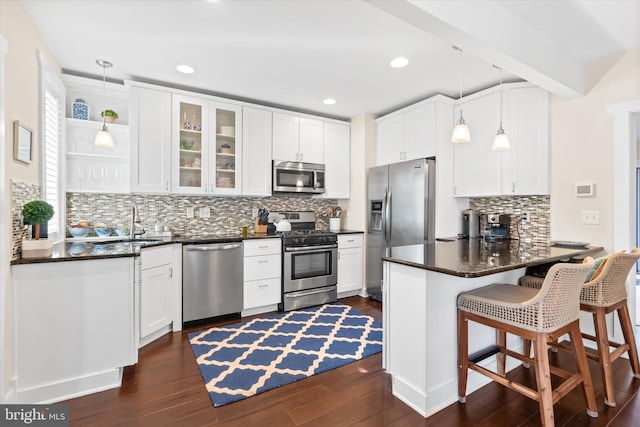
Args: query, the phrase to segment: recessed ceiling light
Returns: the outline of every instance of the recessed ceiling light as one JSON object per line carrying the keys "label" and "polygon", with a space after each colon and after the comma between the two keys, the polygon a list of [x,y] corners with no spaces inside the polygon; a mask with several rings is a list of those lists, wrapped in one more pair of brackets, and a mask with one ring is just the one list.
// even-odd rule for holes
{"label": "recessed ceiling light", "polygon": [[190,74],[195,72],[195,69],[192,67],[188,65],[178,65],[176,68],[179,72],[187,74]]}
{"label": "recessed ceiling light", "polygon": [[328,98],[322,101],[326,105],[332,105],[336,104],[336,100],[331,98]]}
{"label": "recessed ceiling light", "polygon": [[406,66],[409,62],[406,58],[402,57],[397,57],[399,58],[396,58],[390,62],[391,67],[396,68],[401,68]]}

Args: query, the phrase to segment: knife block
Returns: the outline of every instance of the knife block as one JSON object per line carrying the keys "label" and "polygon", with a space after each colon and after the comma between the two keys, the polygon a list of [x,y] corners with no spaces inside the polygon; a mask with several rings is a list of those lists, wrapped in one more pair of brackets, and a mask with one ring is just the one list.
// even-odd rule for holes
{"label": "knife block", "polygon": [[254,233],[267,233],[267,225],[259,224],[259,218],[256,218],[255,221],[254,229]]}

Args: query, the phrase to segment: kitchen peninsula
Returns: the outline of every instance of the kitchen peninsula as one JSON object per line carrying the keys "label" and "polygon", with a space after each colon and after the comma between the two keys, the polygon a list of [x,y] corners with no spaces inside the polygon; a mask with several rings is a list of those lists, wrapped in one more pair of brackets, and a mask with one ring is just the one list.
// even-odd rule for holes
{"label": "kitchen peninsula", "polygon": [[[393,247],[389,256],[383,257],[384,291],[385,304],[383,366],[392,377],[392,393],[425,417],[457,401],[457,294],[494,283],[516,283],[528,267],[560,261],[578,260],[587,255],[597,256],[604,249],[598,245],[570,248],[508,240],[503,242],[485,242],[480,237],[464,240],[448,239],[434,243]],[[469,326],[469,352],[472,354],[495,344],[495,330],[471,322]],[[488,378],[471,371],[468,378],[468,394],[490,382]],[[516,351],[521,345],[518,337],[508,336],[507,346]],[[487,358],[482,365],[495,370],[495,358]],[[508,357],[506,369],[512,369],[520,363]]]}

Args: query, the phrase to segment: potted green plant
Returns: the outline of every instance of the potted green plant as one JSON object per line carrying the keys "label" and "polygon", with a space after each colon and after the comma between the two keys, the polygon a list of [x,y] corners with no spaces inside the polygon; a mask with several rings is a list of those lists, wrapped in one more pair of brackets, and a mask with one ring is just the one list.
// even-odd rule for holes
{"label": "potted green plant", "polygon": [[34,200],[23,205],[22,214],[25,223],[31,224],[34,228],[34,236],[35,240],[23,240],[22,245],[22,257],[32,257],[51,256],[53,243],[47,239],[40,239],[40,233],[41,225],[47,223],[54,215],[54,210],[52,205],[42,200]]}
{"label": "potted green plant", "polygon": [[101,112],[101,117],[103,117],[105,122],[109,123],[113,123],[119,117],[117,113],[112,110],[108,109]]}

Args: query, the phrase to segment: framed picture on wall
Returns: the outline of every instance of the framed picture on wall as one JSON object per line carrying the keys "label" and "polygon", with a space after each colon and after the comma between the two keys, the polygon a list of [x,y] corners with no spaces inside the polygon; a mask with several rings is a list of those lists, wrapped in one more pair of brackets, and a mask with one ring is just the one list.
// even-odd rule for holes
{"label": "framed picture on wall", "polygon": [[32,162],[33,133],[31,129],[16,119],[14,122],[14,159],[28,164]]}

